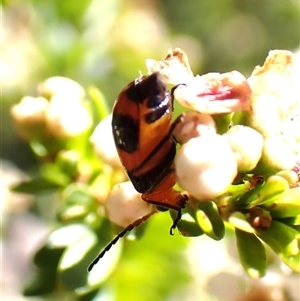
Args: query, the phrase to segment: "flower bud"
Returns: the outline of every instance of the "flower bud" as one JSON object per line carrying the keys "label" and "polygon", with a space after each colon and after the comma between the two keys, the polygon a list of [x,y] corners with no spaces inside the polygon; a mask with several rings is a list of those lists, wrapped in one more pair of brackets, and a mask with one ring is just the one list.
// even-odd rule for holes
{"label": "flower bud", "polygon": [[251,90],[249,84],[242,74],[237,71],[232,71],[224,74],[214,73],[209,73],[205,75],[192,78],[183,85],[178,86],[173,94],[180,104],[184,106],[205,114],[215,114],[228,113],[236,111],[249,110],[251,109]]}
{"label": "flower bud", "polygon": [[122,227],[125,227],[132,223],[136,220],[156,210],[154,206],[142,200],[141,195],[136,191],[131,182],[128,181],[115,185],[109,193],[105,204],[105,208],[106,214],[109,220],[114,223]]}
{"label": "flower bud", "polygon": [[182,114],[180,122],[175,128],[173,134],[178,142],[182,144],[186,143],[189,140],[196,137],[205,135],[216,134],[216,126],[214,120],[210,115],[204,114],[197,112],[186,112]]}
{"label": "flower bud", "polygon": [[98,157],[106,163],[114,167],[120,167],[121,163],[117,152],[112,133],[112,128],[111,124],[112,120],[112,115],[110,114],[100,122],[94,131],[90,139],[91,144],[92,143],[94,150]]}
{"label": "flower bud", "polygon": [[37,139],[42,138],[45,134],[46,129],[45,128],[45,112],[49,106],[49,102],[45,98],[41,97],[35,97],[37,98],[27,96],[23,97],[19,103],[12,106],[10,112],[16,126],[17,130],[22,138],[26,140]]}
{"label": "flower bud", "polygon": [[264,173],[268,173],[277,172],[281,170],[289,169],[293,169],[297,160],[297,153],[293,150],[286,141],[283,135],[278,135],[265,138],[264,143],[262,155],[260,162],[257,167],[259,168],[258,170]]}
{"label": "flower bud", "polygon": [[175,158],[175,167],[178,184],[191,195],[200,200],[205,200],[214,198],[224,193],[237,175],[237,164],[233,153],[227,141],[223,136],[213,134],[211,135],[206,135],[191,139],[181,147]]}
{"label": "flower bud", "polygon": [[62,77],[56,76],[58,77],[53,77],[49,78],[43,82],[38,85],[38,92],[43,96],[48,99],[52,99],[50,98],[55,95],[60,94],[68,95],[72,100],[76,99],[81,100],[79,99],[83,99],[85,93],[83,88],[76,82],[68,78]]}
{"label": "flower bud", "polygon": [[234,153],[237,163],[239,172],[247,172],[252,170],[256,166],[258,162],[261,157],[263,145],[263,139],[262,135],[252,128],[240,125],[237,125],[230,128],[224,136],[226,137],[231,148]]}
{"label": "flower bud", "polygon": [[75,97],[74,102],[72,96],[73,95],[60,94],[55,94],[51,99],[51,101],[47,111],[46,112],[46,124],[49,131],[52,135],[58,138],[69,138],[74,137],[82,133],[90,128],[92,124],[92,119],[83,102],[79,102]]}
{"label": "flower bud", "polygon": [[265,137],[279,134],[281,129],[281,115],[278,106],[276,98],[274,95],[266,94],[258,95],[253,96],[252,101],[252,110],[250,113],[246,113],[246,124],[253,128],[259,132]]}

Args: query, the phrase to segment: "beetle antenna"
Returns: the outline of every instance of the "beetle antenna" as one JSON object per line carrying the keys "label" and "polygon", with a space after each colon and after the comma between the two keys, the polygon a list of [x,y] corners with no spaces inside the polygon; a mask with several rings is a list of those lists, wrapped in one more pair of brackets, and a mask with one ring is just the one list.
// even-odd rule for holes
{"label": "beetle antenna", "polygon": [[[104,248],[97,256],[88,267],[88,271],[89,273],[98,262],[105,254],[106,252],[110,250],[113,245],[116,244],[119,239],[123,237],[126,233],[130,231],[134,228],[139,226],[142,222],[146,221],[152,215],[157,212],[155,211],[152,212],[136,220],[132,223],[130,224],[113,238]],[[174,225],[175,221],[173,224]]]}

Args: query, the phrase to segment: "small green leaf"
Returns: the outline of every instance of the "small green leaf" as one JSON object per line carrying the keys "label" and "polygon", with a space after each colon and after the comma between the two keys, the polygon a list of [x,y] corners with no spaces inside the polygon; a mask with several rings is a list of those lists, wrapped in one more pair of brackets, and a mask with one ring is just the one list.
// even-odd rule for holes
{"label": "small green leaf", "polygon": [[54,183],[50,182],[45,179],[41,178],[35,178],[28,181],[25,181],[11,187],[11,191],[19,193],[35,194],[46,191],[47,190],[54,190],[60,187],[60,186]]}
{"label": "small green leaf", "polygon": [[279,195],[273,197],[266,202],[262,205],[265,209],[269,210],[273,218],[283,218],[296,216],[300,214],[300,187],[296,187],[298,188],[293,188],[286,191]]}
{"label": "small green leaf", "polygon": [[197,205],[196,218],[197,222],[205,234],[212,238],[216,240],[219,240],[223,238],[225,234],[225,228],[224,223],[222,219],[219,214],[218,209],[215,203],[210,201],[205,201],[207,202],[198,202]]}
{"label": "small green leaf", "polygon": [[34,256],[33,261],[36,266],[40,268],[50,269],[52,270],[56,270],[59,261],[65,249],[65,247],[58,247],[58,248],[51,246],[48,244],[46,244],[39,249]]}
{"label": "small green leaf", "polygon": [[291,226],[296,225],[300,225],[300,215],[296,215],[298,216],[289,217],[281,219],[281,222],[287,225]]}
{"label": "small green leaf", "polygon": [[294,256],[286,256],[282,254],[279,254],[279,258],[288,266],[294,271],[300,273],[300,254],[298,254]]}
{"label": "small green leaf", "polygon": [[42,158],[46,157],[48,155],[48,151],[46,147],[40,142],[35,140],[31,140],[29,144],[31,149],[36,156]]}
{"label": "small green leaf", "polygon": [[244,214],[240,212],[235,212],[231,214],[228,220],[230,224],[232,224],[235,228],[240,230],[244,232],[253,233],[255,233],[255,229],[250,224],[247,219],[245,214]]}
{"label": "small green leaf", "polygon": [[272,198],[281,194],[290,188],[288,182],[285,178],[278,175],[273,175],[268,178],[264,184],[257,189],[254,190],[257,192],[257,197],[249,206],[249,208],[252,208],[262,204],[268,201]]}
{"label": "small green leaf", "polygon": [[57,155],[55,159],[55,163],[62,172],[70,176],[71,177],[76,177],[78,173],[78,166],[80,158],[80,154],[78,151],[74,150],[61,150]]}
{"label": "small green leaf", "polygon": [[[254,188],[250,189],[252,187],[248,184],[250,183],[246,181],[247,185],[245,183],[245,188],[248,188],[248,191],[242,192],[241,197],[234,200],[234,205],[237,210],[241,210],[246,208],[251,204],[257,201],[258,198],[260,194],[260,189],[261,191],[263,184],[264,186],[264,182],[258,183]],[[233,186],[232,184],[230,187]]]}
{"label": "small green leaf", "polygon": [[69,184],[71,180],[69,176],[62,172],[60,168],[56,165],[51,163],[47,163],[47,164],[42,165],[41,172],[42,176],[48,181],[57,185],[64,187]]}
{"label": "small green leaf", "polygon": [[[196,215],[195,211],[191,207],[187,205],[185,209],[182,212],[182,216],[180,220],[177,225],[177,227],[180,233],[184,236],[188,237],[192,237],[199,236],[204,234],[203,230],[201,229],[196,220]],[[173,220],[175,220],[177,216],[177,212],[173,210],[170,210],[170,213]]]}
{"label": "small green leaf", "polygon": [[88,231],[85,236],[82,236],[77,240],[68,246],[62,256],[59,265],[59,270],[66,270],[82,261],[88,251],[95,245],[97,241],[97,237],[95,233],[91,231]]}
{"label": "small green leaf", "polygon": [[83,287],[75,290],[75,292],[77,296],[77,300],[80,301],[93,301],[100,300],[101,297],[100,296],[101,292],[99,288],[99,287]]}
{"label": "small green leaf", "polygon": [[24,287],[23,292],[24,296],[26,296],[30,297],[44,295],[53,292],[56,286],[56,270],[50,269],[38,269],[37,273],[35,275],[32,279],[30,279],[28,284]]}
{"label": "small green leaf", "polygon": [[245,232],[236,228],[235,232],[237,244],[240,260],[245,270],[251,277],[256,278],[261,277],[265,275],[267,266],[266,261],[266,252],[264,247],[260,240],[259,240],[255,234]]}
{"label": "small green leaf", "polygon": [[257,234],[259,238],[260,238],[272,248],[278,255],[282,255],[285,257],[298,256],[300,251],[299,248],[299,234],[296,230],[289,226],[278,221],[274,220],[268,229],[264,230],[257,230]]}
{"label": "small green leaf", "polygon": [[74,220],[83,219],[93,210],[93,206],[95,206],[95,199],[91,195],[88,186],[83,184],[78,183],[74,183],[67,186],[65,190],[63,191],[61,199],[62,199],[62,205],[60,209],[59,215],[62,221],[67,221]]}
{"label": "small green leaf", "polygon": [[93,233],[91,229],[87,226],[82,224],[76,223],[78,224],[73,224],[64,226],[60,228],[59,228],[51,233],[48,238],[48,243],[52,248],[56,248],[67,247],[83,239],[87,236],[92,235],[91,233]]}
{"label": "small green leaf", "polygon": [[77,241],[70,245],[66,250],[62,256],[58,268],[58,272],[59,280],[69,289],[75,289],[86,285],[88,276],[86,268],[92,259],[92,256],[96,253],[93,250],[97,243],[97,238],[94,233],[90,232],[89,234]]}

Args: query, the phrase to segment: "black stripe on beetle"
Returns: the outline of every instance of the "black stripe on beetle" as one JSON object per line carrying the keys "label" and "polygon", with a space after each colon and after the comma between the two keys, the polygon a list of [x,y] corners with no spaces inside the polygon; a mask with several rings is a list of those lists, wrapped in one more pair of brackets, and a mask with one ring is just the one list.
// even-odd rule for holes
{"label": "black stripe on beetle", "polygon": [[115,113],[113,115],[112,123],[113,135],[116,146],[121,150],[128,153],[133,153],[138,150],[139,146],[139,121],[127,115]]}
{"label": "black stripe on beetle", "polygon": [[[162,158],[161,162],[147,172],[141,175],[137,176],[134,175],[134,172],[139,169],[137,168],[136,170],[132,171],[127,171],[129,177],[133,185],[138,192],[143,193],[150,190],[153,186],[153,184],[157,182],[158,177],[162,172],[164,170],[168,169],[169,167],[172,163],[174,159],[176,152],[176,146],[175,141],[174,143],[170,148],[168,152],[165,156],[166,157]],[[145,162],[149,161],[146,157]],[[151,161],[151,153],[149,156]]]}
{"label": "black stripe on beetle", "polygon": [[147,101],[147,108],[155,108],[161,105],[162,102],[165,102],[165,98],[168,102],[168,93],[166,92],[166,88],[165,84],[162,79],[161,75],[158,73],[154,73],[147,77],[147,78],[143,76],[139,78],[131,85],[127,88],[126,93],[128,100],[133,102],[142,104],[145,101]]}
{"label": "black stripe on beetle", "polygon": [[132,102],[135,103],[143,103],[144,99],[144,98],[141,97],[141,94],[138,88],[137,88],[139,84],[140,85],[139,81],[137,84],[135,81],[134,85],[130,85],[127,89],[126,92],[127,100]]}
{"label": "black stripe on beetle", "polygon": [[156,109],[151,112],[146,114],[145,117],[145,121],[148,125],[149,124],[153,123],[161,118],[161,117],[169,112],[169,104],[165,105]]}

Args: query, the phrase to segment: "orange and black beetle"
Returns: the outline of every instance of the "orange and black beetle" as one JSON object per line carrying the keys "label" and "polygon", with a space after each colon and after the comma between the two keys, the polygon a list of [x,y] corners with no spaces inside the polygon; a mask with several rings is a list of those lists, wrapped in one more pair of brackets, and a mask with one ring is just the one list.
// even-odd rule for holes
{"label": "orange and black beetle", "polygon": [[[175,126],[180,120],[180,116],[172,123],[173,99],[173,93],[169,94],[165,83],[159,72],[146,76],[142,76],[133,81],[123,89],[115,103],[112,115],[112,128],[115,144],[121,161],[129,178],[137,191],[142,194],[142,199],[146,202],[156,205],[159,211],[164,211],[170,209],[176,210],[178,214],[171,227],[170,234],[172,234],[172,230],[176,228],[177,224],[181,217],[181,209],[185,207],[188,197],[173,189],[175,182],[174,164],[173,162],[176,152],[176,142],[172,134]],[[91,264],[88,269],[89,271],[120,237],[147,219],[151,214],[137,220],[129,225],[112,240]]]}

